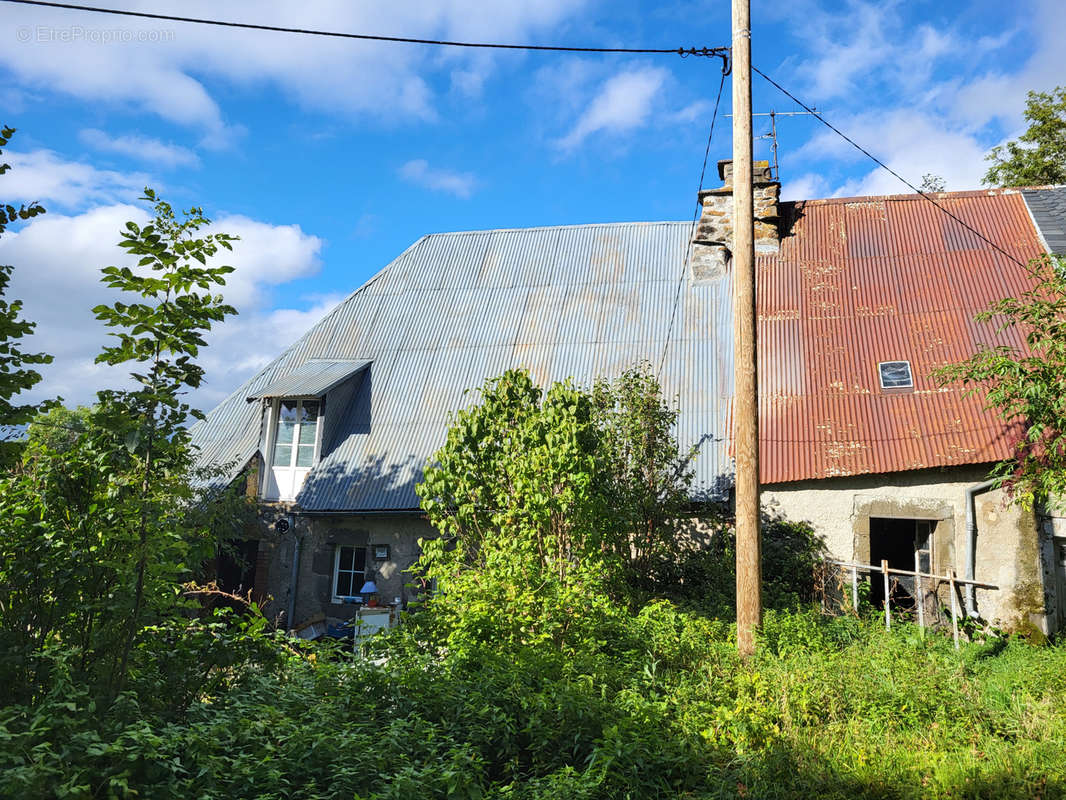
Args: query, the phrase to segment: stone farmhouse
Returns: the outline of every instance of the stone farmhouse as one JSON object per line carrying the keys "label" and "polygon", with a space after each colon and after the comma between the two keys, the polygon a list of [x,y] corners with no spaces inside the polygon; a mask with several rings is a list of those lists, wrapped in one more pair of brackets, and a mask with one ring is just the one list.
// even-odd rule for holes
{"label": "stone farmhouse", "polygon": [[[425,463],[444,440],[451,412],[477,399],[472,389],[511,366],[525,366],[542,385],[568,377],[585,384],[643,361],[658,366],[665,397],[677,399],[679,444],[700,446],[694,463],[698,494],[727,499],[732,475],[730,443],[732,381],[731,164],[720,161],[721,188],[701,192],[703,213],[696,228],[689,222],[624,223],[431,234],[417,240],[192,429],[203,459],[246,476],[263,509],[260,532],[240,546],[252,568],[229,578],[268,597],[290,628],[311,617],[336,622],[354,613],[348,600],[371,578],[385,603],[411,599],[405,571],[418,557],[418,538],[435,535],[419,511],[415,487]],[[990,464],[1011,454],[1011,431],[982,402],[929,377],[935,366],[964,359],[982,343],[1024,346],[1020,334],[973,322],[975,312],[1028,286],[1021,264],[1045,252],[1066,253],[1066,186],[939,193],[935,201],[999,247],[994,247],[917,194],[783,202],[765,161],[755,168],[761,460],[763,505],[776,515],[813,524],[837,559],[956,574],[999,587],[966,594],[967,611],[1004,626],[1035,626],[1048,633],[1066,626],[1066,526],[1041,513],[1025,513],[986,483]]]}

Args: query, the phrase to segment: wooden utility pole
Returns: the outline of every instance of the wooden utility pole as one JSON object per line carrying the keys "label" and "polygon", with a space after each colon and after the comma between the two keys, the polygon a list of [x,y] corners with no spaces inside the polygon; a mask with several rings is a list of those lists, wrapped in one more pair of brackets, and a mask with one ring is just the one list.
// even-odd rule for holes
{"label": "wooden utility pole", "polygon": [[732,35],[734,247],[734,438],[736,469],[736,562],[737,584],[737,641],[740,654],[746,656],[754,653],[754,631],[762,621],[757,381],[756,358],[752,123],[751,74],[750,0],[732,0]]}

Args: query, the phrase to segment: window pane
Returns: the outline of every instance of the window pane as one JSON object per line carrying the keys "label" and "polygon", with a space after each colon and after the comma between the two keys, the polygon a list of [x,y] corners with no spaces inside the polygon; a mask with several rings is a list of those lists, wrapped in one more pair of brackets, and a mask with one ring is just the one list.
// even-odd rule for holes
{"label": "window pane", "polygon": [[911,387],[913,384],[910,366],[909,362],[903,361],[896,361],[894,362],[884,362],[879,365],[881,382],[882,388],[902,388]]}
{"label": "window pane", "polygon": [[340,547],[339,566],[339,570],[351,571],[354,554],[354,548],[350,547]]}
{"label": "window pane", "polygon": [[302,401],[300,421],[302,422],[315,421],[318,416],[319,402],[314,400],[308,400]]}
{"label": "window pane", "polygon": [[338,572],[336,595],[340,597],[353,595],[354,593],[352,586],[352,573]]}
{"label": "window pane", "polygon": [[353,548],[354,562],[354,569],[360,573],[365,570],[366,552],[366,548]]}
{"label": "window pane", "polygon": [[297,411],[298,401],[286,400],[280,402],[280,421],[296,422],[297,418]]}
{"label": "window pane", "polygon": [[313,466],[314,448],[313,444],[311,445],[304,445],[300,444],[298,448],[296,463],[296,467],[309,467]]}
{"label": "window pane", "polygon": [[304,422],[300,425],[299,442],[302,445],[314,445],[316,436],[316,429],[317,425],[315,421]]}
{"label": "window pane", "polygon": [[286,445],[278,444],[275,449],[273,461],[274,466],[285,467],[291,466],[292,448],[290,445]]}
{"label": "window pane", "polygon": [[279,425],[277,431],[277,442],[281,444],[291,444],[293,440],[295,426],[294,423],[282,421]]}

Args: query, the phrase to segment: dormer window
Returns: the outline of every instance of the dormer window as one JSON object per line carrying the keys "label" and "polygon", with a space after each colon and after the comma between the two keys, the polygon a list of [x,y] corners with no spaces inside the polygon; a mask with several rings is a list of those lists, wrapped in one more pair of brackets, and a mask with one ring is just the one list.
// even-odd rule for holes
{"label": "dormer window", "polygon": [[279,398],[272,401],[270,412],[272,424],[272,441],[264,499],[294,500],[308,473],[319,457],[322,401],[317,398]]}
{"label": "dormer window", "polygon": [[370,360],[346,360],[310,359],[294,370],[279,375],[247,397],[249,402],[262,401],[264,410],[264,425],[260,448],[264,463],[261,498],[271,501],[295,501],[309,474],[322,457],[324,420],[327,407],[346,408],[355,385],[353,381],[370,366]]}
{"label": "dormer window", "polygon": [[913,379],[910,362],[906,361],[889,361],[878,363],[881,389],[892,389],[913,388]]}

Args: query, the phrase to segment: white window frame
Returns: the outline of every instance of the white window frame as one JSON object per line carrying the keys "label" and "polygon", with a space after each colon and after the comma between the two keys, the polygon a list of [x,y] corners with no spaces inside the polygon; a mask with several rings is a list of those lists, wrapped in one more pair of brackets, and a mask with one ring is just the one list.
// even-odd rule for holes
{"label": "white window frame", "polygon": [[[325,398],[313,396],[270,397],[267,416],[268,435],[263,456],[265,469],[261,498],[265,500],[286,502],[295,500],[308,474],[318,463],[321,453],[322,432],[325,419]],[[280,406],[283,401],[295,401],[301,404],[307,401],[316,401],[319,406],[311,467],[291,467],[298,454],[299,422],[294,432],[293,453],[290,459],[290,465],[278,466],[273,463],[274,453],[278,428],[280,421]],[[284,492],[275,470],[286,470],[289,474],[285,476],[286,485],[291,487],[291,492]],[[304,473],[298,476],[298,472]]]}
{"label": "white window frame", "polygon": [[[898,389],[914,389],[914,377],[913,368],[909,360],[897,359],[878,362],[878,375],[880,388],[889,390]],[[889,364],[905,364],[910,379],[908,384],[895,386],[885,386],[882,367]]]}
{"label": "white window frame", "polygon": [[352,574],[362,574],[362,579],[357,585],[353,582],[354,596],[360,595],[357,589],[361,589],[366,580],[367,568],[366,548],[353,545],[336,544],[334,550],[334,559],[331,586],[331,602],[337,604],[345,602],[345,598],[352,595],[339,596],[337,592],[340,572],[340,562],[342,549],[349,548],[353,550],[353,568],[355,563],[355,551],[362,550],[364,563],[362,570],[351,570]]}

